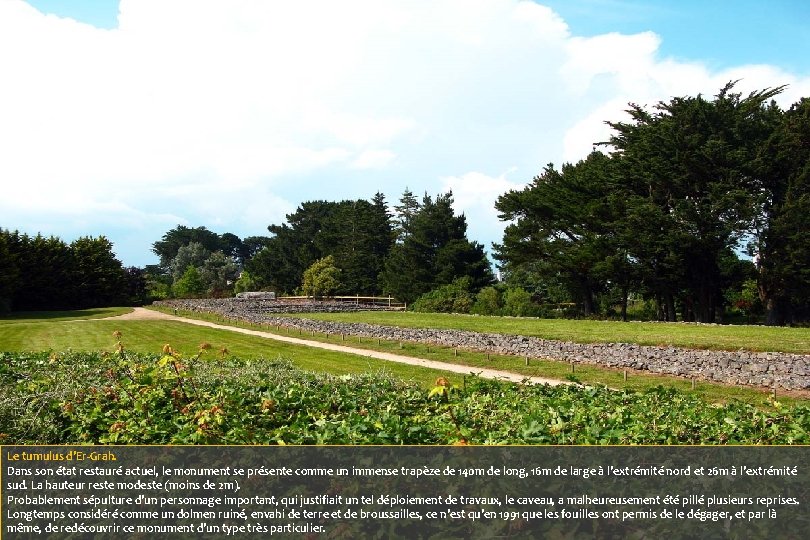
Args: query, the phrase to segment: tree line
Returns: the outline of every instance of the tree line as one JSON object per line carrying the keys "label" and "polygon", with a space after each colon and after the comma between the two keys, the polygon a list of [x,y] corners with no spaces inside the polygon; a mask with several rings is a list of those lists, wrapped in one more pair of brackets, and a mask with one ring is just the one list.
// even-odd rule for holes
{"label": "tree line", "polygon": [[56,237],[32,236],[14,231],[0,229],[0,312],[34,310],[52,310],[90,308],[106,306],[140,304],[146,300],[146,286],[142,269],[132,267],[125,269],[112,253],[112,243],[104,237],[82,237],[68,244]]}
{"label": "tree line", "polygon": [[249,237],[243,240],[231,233],[217,234],[203,227],[191,228],[180,226],[167,232],[162,239],[153,244],[153,252],[160,257],[160,263],[148,269],[149,286],[153,296],[228,296],[246,290],[273,290],[279,294],[334,295],[376,295],[389,294],[401,301],[411,302],[429,291],[463,277],[467,278],[471,288],[479,289],[493,280],[489,262],[481,244],[469,241],[466,236],[466,216],[454,214],[452,192],[432,196],[426,194],[420,199],[407,189],[391,212],[382,192],[375,194],[370,200],[306,201],[286,217],[285,223],[268,225],[269,236]]}
{"label": "tree line", "polygon": [[634,104],[628,109],[630,121],[609,123],[615,133],[604,143],[607,153],[595,151],[585,159],[556,169],[550,164],[524,189],[511,191],[499,197],[495,205],[503,220],[509,221],[502,242],[495,245],[495,255],[507,280],[539,292],[550,287],[564,290],[586,315],[603,313],[606,305],[619,305],[625,318],[629,297],[645,298],[655,305],[657,319],[718,322],[731,302],[751,308],[759,302],[769,324],[788,324],[810,319],[810,189],[810,100],[805,98],[784,112],[772,100],[783,88],[767,89],[743,97],[730,82],[711,100],[702,96],[674,98],[649,110]]}
{"label": "tree line", "polygon": [[626,320],[633,306],[644,306],[635,317],[720,323],[730,313],[744,314],[749,321],[764,319],[771,325],[810,321],[810,159],[810,99],[805,98],[784,111],[773,100],[784,88],[766,89],[742,96],[731,82],[710,100],[700,95],[674,98],[648,109],[631,103],[627,121],[609,123],[613,135],[583,160],[557,168],[550,164],[524,188],[503,193],[494,204],[507,225],[502,241],[492,245],[503,281],[495,282],[483,245],[467,238],[467,217],[454,213],[452,192],[419,198],[407,189],[392,207],[380,192],[368,200],[305,201],[280,224],[268,225],[268,236],[240,236],[179,225],[152,245],[160,263],[142,269],[121,267],[105,238],[82,238],[68,245],[58,239],[0,231],[0,309],[54,309],[142,302],[172,296],[228,296],[243,290],[273,290],[280,294],[346,295],[391,295],[422,310],[514,315],[618,316]]}
{"label": "tree line", "polygon": [[159,257],[159,264],[146,266],[147,285],[151,298],[160,299],[171,297],[217,297],[230,296],[244,284],[239,282],[239,277],[245,264],[269,242],[269,238],[262,236],[250,236],[243,239],[230,232],[219,234],[209,230],[205,226],[191,227],[179,225],[164,234],[161,239],[153,243],[152,252]]}
{"label": "tree line", "polygon": [[432,196],[425,194],[420,201],[413,193],[406,189],[393,213],[389,209],[383,194],[378,192],[370,201],[361,199],[336,202],[322,201],[305,202],[292,214],[288,215],[286,223],[268,227],[272,235],[267,245],[245,264],[245,268],[258,287],[273,289],[281,293],[308,292],[301,289],[306,271],[315,264],[318,271],[330,273],[332,286],[323,291],[330,294],[391,295],[404,302],[411,302],[436,287],[465,276],[478,288],[492,282],[491,269],[482,245],[466,238],[467,223],[465,215],[456,215],[452,208],[452,192]]}

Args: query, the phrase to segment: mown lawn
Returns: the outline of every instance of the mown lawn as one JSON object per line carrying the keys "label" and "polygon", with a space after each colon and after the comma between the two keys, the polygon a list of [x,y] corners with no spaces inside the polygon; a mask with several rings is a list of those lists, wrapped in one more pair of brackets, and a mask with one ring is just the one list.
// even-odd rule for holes
{"label": "mown lawn", "polygon": [[[364,339],[353,336],[314,334],[297,335],[294,329],[291,335],[314,341],[331,343],[372,350],[469,366],[472,373],[481,368],[491,368],[531,376],[562,380],[570,379],[588,385],[603,385],[614,388],[643,391],[659,386],[665,386],[700,398],[712,403],[723,403],[736,400],[759,406],[765,404],[770,395],[768,390],[709,383],[704,381],[693,381],[681,378],[669,377],[640,372],[620,370],[578,363],[573,368],[571,364],[557,361],[532,359],[527,364],[524,358],[514,356],[489,354],[415,343],[402,343],[395,341]],[[179,310],[179,316],[211,321],[241,327],[255,329],[286,336],[290,330],[267,325],[255,325],[231,321],[224,322],[221,316]],[[364,312],[343,315],[335,320],[346,322],[367,322],[368,315],[380,315],[377,313]],[[780,393],[779,399],[787,403],[810,402],[810,399],[795,394],[791,397]],[[305,314],[301,318],[328,318],[317,314]],[[406,319],[409,314],[393,313],[383,313],[383,315],[399,315]],[[173,310],[163,308],[157,310],[173,314]],[[459,320],[470,317],[458,315]]]}
{"label": "mown lawn", "polygon": [[112,321],[98,320],[76,321],[45,321],[0,323],[0,351],[18,352],[27,351],[63,351],[69,349],[76,351],[114,351],[116,341],[112,332],[121,331],[124,349],[138,353],[160,353],[165,343],[185,354],[196,354],[202,342],[212,345],[203,357],[214,361],[225,347],[230,355],[245,358],[288,358],[299,368],[336,374],[376,372],[383,370],[390,375],[406,380],[414,380],[426,386],[431,385],[442,374],[453,381],[460,376],[414,366],[382,361],[359,356],[286,344],[263,338],[238,334],[225,330],[209,329],[171,321]]}
{"label": "mown lawn", "polygon": [[773,327],[744,325],[701,325],[684,323],[632,322],[523,318],[404,312],[369,312],[354,313],[315,313],[297,316],[314,319],[347,322],[357,322],[414,328],[458,329],[480,332],[522,335],[550,339],[586,343],[600,343],[619,342],[692,348],[726,350],[776,351],[803,354],[810,354],[810,328]]}
{"label": "mown lawn", "polygon": [[0,325],[19,323],[42,322],[49,322],[105,318],[130,313],[134,309],[127,307],[108,307],[106,308],[97,308],[81,310],[53,311],[41,311],[17,312],[0,316]]}

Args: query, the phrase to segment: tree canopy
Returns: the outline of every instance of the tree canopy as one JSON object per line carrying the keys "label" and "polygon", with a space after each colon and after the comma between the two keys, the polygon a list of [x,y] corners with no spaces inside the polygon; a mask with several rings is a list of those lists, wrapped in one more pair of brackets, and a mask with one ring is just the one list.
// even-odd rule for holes
{"label": "tree canopy", "polygon": [[741,96],[730,82],[711,100],[702,96],[674,98],[657,104],[651,111],[633,104],[628,111],[631,121],[609,123],[615,132],[606,144],[610,153],[595,152],[577,164],[566,164],[558,171],[550,164],[526,189],[507,192],[495,203],[502,219],[510,222],[495,255],[506,275],[533,272],[541,281],[561,280],[587,316],[599,310],[599,297],[619,297],[625,310],[629,293],[654,300],[660,318],[716,322],[722,315],[730,287],[740,288],[753,271],[753,263],[740,259],[750,241],[758,265],[761,294],[775,323],[793,320],[808,288],[807,228],[800,226],[800,216],[807,214],[808,126],[807,99],[783,113],[772,100],[783,88],[768,89]]}
{"label": "tree canopy", "polygon": [[128,304],[135,300],[129,296],[130,286],[137,286],[137,278],[129,275],[112,251],[113,244],[104,237],[81,237],[69,244],[56,237],[34,236],[0,229],[0,310],[9,311],[72,309],[99,307]]}
{"label": "tree canopy", "polygon": [[414,206],[411,193],[406,190],[398,210],[397,218],[402,233],[387,258],[381,278],[385,290],[404,302],[412,302],[437,287],[450,284],[458,278],[468,277],[471,290],[476,292],[492,282],[493,278],[488,260],[480,243],[468,240],[466,236],[467,224],[465,215],[456,215],[452,207],[453,199],[452,192],[437,195],[435,199],[425,193],[420,204]]}

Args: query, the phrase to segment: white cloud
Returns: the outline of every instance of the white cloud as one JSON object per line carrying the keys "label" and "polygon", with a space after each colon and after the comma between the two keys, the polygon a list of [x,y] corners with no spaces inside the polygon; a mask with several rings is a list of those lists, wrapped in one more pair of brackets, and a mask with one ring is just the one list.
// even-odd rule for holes
{"label": "white cloud", "polygon": [[[486,238],[499,239],[506,224],[498,221],[498,214],[493,205],[499,196],[511,190],[519,190],[524,188],[526,184],[511,181],[507,179],[507,174],[517,172],[512,170],[496,177],[479,172],[473,171],[457,176],[442,177],[442,192],[452,190],[454,201],[454,211],[465,214],[468,225],[468,237],[472,239],[482,239]],[[487,243],[484,247],[488,249],[492,247]]]}
{"label": "white cloud", "polygon": [[[604,77],[615,69],[615,64],[595,62],[575,63],[570,71],[582,80],[599,82],[601,88],[614,88],[612,95],[583,104],[581,115],[573,125],[565,131],[562,161],[573,162],[583,158],[592,148],[594,143],[607,141],[612,132],[606,121],[626,121],[630,118],[625,112],[629,103],[635,103],[651,109],[659,102],[678,96],[701,94],[711,98],[729,82],[738,81],[734,90],[745,96],[752,92],[783,85],[788,87],[774,99],[785,109],[802,97],[810,95],[810,77],[799,77],[773,66],[757,65],[742,66],[711,73],[703,64],[678,62],[669,59],[655,62],[648,62],[640,68],[635,62],[629,62],[615,74]],[[647,56],[652,57],[653,49]]]}
{"label": "white cloud", "polygon": [[501,228],[491,204],[515,182],[468,171],[505,171],[527,182],[546,162],[577,161],[609,133],[603,121],[622,119],[626,102],[649,103],[695,92],[714,94],[727,80],[742,78],[741,90],[790,83],[780,103],[787,104],[810,92],[810,81],[769,66],[745,66],[717,73],[702,65],[658,58],[659,37],[653,33],[577,37],[551,9],[527,0],[378,0],[269,2],[261,0],[121,0],[118,29],[105,30],[39,12],[20,0],[1,0],[0,7],[0,182],[4,182],[0,210],[9,228],[49,224],[57,235],[68,214],[101,224],[119,215],[150,224],[143,234],[160,238],[167,220],[204,225],[216,223],[244,234],[263,234],[267,224],[278,221],[304,199],[367,197],[379,189],[393,199],[408,185],[432,192],[452,186],[458,206],[470,216],[471,236],[487,244],[497,239]]}
{"label": "white cloud", "polygon": [[358,169],[380,169],[384,168],[396,158],[396,154],[389,150],[368,150],[361,153],[352,163],[352,167]]}

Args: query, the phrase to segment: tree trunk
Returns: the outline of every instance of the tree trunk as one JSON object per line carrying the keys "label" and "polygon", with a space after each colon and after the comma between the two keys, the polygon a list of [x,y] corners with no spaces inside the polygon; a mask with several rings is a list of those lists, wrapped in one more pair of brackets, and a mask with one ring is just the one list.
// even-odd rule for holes
{"label": "tree trunk", "polygon": [[587,316],[593,315],[596,311],[594,298],[592,289],[586,278],[580,277],[579,280],[579,285],[582,292],[583,308],[584,315]]}
{"label": "tree trunk", "polygon": [[683,305],[682,320],[686,322],[694,322],[695,318],[693,297],[689,293],[683,297]]}
{"label": "tree trunk", "polygon": [[665,296],[665,303],[666,301],[665,310],[665,320],[669,322],[675,322],[677,319],[673,294],[669,292]]}
{"label": "tree trunk", "polygon": [[767,298],[766,305],[766,325],[773,326],[783,326],[791,324],[793,321],[792,312],[789,301],[780,297],[772,298]]}
{"label": "tree trunk", "polygon": [[621,313],[621,317],[623,322],[627,322],[627,313],[628,303],[629,289],[626,285],[622,287],[622,298]]}

